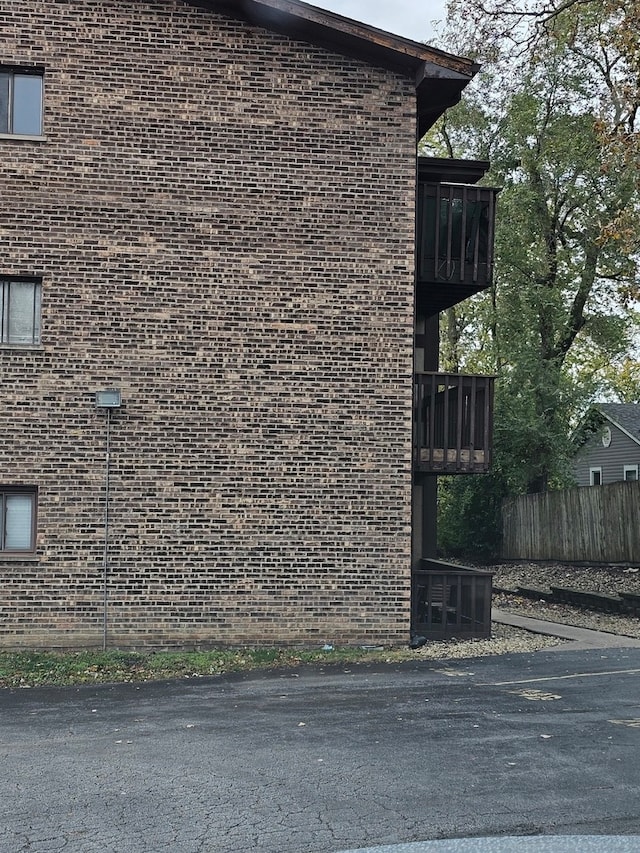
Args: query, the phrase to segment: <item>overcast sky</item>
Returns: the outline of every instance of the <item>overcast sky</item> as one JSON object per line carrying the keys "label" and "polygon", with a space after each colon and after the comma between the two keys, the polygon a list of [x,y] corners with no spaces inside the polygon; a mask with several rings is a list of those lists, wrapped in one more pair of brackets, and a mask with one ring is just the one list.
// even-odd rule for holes
{"label": "overcast sky", "polygon": [[432,34],[431,21],[444,19],[445,0],[306,0],[311,4],[369,24],[390,32],[418,41],[428,41]]}

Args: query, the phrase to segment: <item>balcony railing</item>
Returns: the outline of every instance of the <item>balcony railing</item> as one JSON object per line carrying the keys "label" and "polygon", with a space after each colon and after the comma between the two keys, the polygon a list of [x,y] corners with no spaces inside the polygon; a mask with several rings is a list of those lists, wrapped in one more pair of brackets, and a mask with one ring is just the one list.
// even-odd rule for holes
{"label": "balcony railing", "polygon": [[479,637],[489,637],[491,630],[492,573],[431,560],[422,560],[420,567],[412,574],[412,629],[414,633],[433,639],[456,636]]}
{"label": "balcony railing", "polygon": [[493,256],[496,189],[458,184],[420,182],[418,186],[417,233],[417,264],[418,298],[424,313],[431,314],[441,311],[486,288],[491,284]]}
{"label": "balcony railing", "polygon": [[489,376],[473,376],[458,374],[434,373],[417,373],[414,380],[414,467],[416,471],[452,474],[461,473],[482,473],[489,470],[491,459],[493,400],[494,377]]}

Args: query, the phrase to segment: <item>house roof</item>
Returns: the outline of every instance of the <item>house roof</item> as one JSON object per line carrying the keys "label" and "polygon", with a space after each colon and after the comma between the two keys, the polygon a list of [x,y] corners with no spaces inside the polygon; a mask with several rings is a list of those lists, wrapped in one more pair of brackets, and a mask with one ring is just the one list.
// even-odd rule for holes
{"label": "house roof", "polygon": [[593,407],[598,411],[610,422],[621,430],[637,443],[640,445],[640,404],[628,404],[598,403]]}
{"label": "house roof", "polygon": [[480,68],[471,60],[450,54],[319,8],[299,0],[199,0],[199,5],[242,18],[256,25],[305,41],[320,45],[341,53],[405,74],[415,81],[417,96],[419,137],[423,136],[444,111],[458,102],[464,88]]}

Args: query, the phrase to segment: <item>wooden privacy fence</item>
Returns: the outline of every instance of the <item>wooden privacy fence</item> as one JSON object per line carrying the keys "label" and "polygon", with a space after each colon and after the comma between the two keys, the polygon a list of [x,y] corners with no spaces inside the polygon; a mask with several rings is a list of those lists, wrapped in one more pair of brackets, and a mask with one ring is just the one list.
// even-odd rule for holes
{"label": "wooden privacy fence", "polygon": [[507,559],[554,560],[564,561],[612,563],[622,562],[640,563],[640,480],[600,486],[584,487],[561,491],[519,496],[505,501],[502,508],[503,545],[502,556]]}

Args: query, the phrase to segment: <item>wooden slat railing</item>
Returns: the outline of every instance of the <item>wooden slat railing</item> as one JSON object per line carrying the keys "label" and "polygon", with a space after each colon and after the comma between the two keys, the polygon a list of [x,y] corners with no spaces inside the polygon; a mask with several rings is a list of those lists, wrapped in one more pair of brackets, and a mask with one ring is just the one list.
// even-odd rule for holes
{"label": "wooden slat railing", "polygon": [[414,467],[416,471],[453,474],[460,473],[483,473],[489,470],[491,457],[494,377],[429,372],[415,374],[414,385]]}
{"label": "wooden slat railing", "polygon": [[491,630],[492,573],[433,560],[424,559],[412,575],[412,629],[414,633],[433,639],[457,636],[478,637],[489,637]]}
{"label": "wooden slat railing", "polygon": [[453,184],[418,182],[418,280],[423,281],[446,282],[470,285],[479,290],[489,286],[492,276],[496,196],[499,190],[492,188]]}

